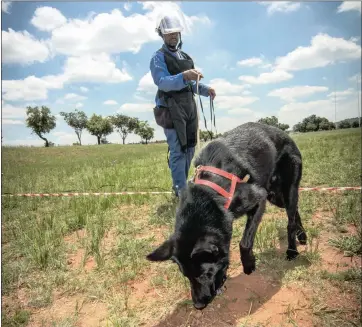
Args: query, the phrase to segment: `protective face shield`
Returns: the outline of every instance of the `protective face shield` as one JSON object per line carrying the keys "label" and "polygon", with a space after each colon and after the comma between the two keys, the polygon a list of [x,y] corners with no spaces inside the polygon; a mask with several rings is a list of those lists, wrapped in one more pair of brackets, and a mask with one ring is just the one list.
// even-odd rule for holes
{"label": "protective face shield", "polygon": [[162,35],[179,32],[180,34],[183,29],[179,19],[175,16],[164,16],[160,21],[156,29],[156,31],[162,38]]}

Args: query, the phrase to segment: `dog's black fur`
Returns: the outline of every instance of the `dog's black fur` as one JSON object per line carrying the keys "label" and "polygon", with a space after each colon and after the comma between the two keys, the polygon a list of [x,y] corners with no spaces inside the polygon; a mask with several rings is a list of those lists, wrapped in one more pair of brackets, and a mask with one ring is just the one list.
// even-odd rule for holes
{"label": "dog's black fur", "polygon": [[[287,259],[291,260],[298,255],[296,236],[301,244],[306,244],[306,237],[298,210],[298,189],[302,174],[302,160],[301,155],[294,141],[284,132],[274,127],[257,123],[246,123],[226,133],[221,137],[208,143],[195,160],[194,166],[203,165],[212,166],[232,173],[242,179],[245,175],[250,174],[249,182],[237,184],[234,196],[228,210],[224,208],[226,199],[209,187],[195,184],[190,181],[181,194],[179,206],[177,210],[174,234],[146,258],[152,261],[161,261],[170,259],[177,263],[182,273],[190,280],[192,296],[195,308],[203,309],[211,302],[225,281],[229,262],[229,249],[232,233],[233,220],[247,214],[247,220],[244,234],[240,243],[240,252],[244,273],[250,275],[255,269],[255,258],[253,254],[253,246],[255,235],[265,209],[267,200],[278,207],[285,208],[288,216],[288,242]],[[230,180],[208,172],[201,172],[201,178],[212,181],[228,191],[230,187]]]}

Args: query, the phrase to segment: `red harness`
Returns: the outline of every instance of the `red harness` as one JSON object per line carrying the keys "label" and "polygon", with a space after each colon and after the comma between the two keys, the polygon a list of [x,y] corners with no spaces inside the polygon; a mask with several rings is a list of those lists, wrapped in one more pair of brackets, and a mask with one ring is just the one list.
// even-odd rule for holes
{"label": "red harness", "polygon": [[[228,200],[224,205],[225,209],[228,209],[232,200],[235,190],[237,183],[246,183],[251,176],[247,175],[242,179],[232,174],[220,169],[210,166],[198,166],[195,173],[194,182],[196,184],[208,186],[216,191]],[[205,171],[217,174],[231,180],[231,184],[229,192],[224,189],[218,185],[210,181],[206,180],[202,180],[199,176],[201,171]]]}

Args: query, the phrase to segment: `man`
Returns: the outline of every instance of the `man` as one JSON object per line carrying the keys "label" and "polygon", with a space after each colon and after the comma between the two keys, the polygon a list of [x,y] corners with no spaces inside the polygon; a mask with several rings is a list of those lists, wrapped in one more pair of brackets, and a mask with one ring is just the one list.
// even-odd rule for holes
{"label": "man", "polygon": [[[154,109],[154,113],[157,124],[164,128],[170,153],[169,165],[173,182],[173,189],[177,198],[182,188],[186,186],[189,170],[194,154],[197,141],[197,132],[198,128],[197,109],[194,94],[197,92],[196,87],[196,80],[203,78],[203,75],[195,69],[193,61],[188,55],[181,50],[182,45],[181,36],[182,27],[178,18],[169,16],[164,16],[155,30],[164,41],[163,45],[153,56],[150,63],[150,70],[154,83],[158,86],[158,91],[155,98],[156,106]],[[206,97],[210,96],[214,99],[216,94],[214,89],[199,82],[199,94]]]}

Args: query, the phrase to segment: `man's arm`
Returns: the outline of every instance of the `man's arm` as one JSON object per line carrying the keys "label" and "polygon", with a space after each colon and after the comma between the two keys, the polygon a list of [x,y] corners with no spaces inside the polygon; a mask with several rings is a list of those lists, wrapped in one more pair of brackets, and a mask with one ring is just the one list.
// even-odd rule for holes
{"label": "man's arm", "polygon": [[[209,95],[209,87],[204,84],[199,82],[198,89],[199,87],[199,94],[203,96],[208,97]],[[196,95],[197,93],[196,81],[190,81],[192,88],[193,91]]]}
{"label": "man's arm", "polygon": [[150,69],[153,80],[160,90],[167,92],[170,91],[177,91],[182,89],[187,86],[182,73],[175,75],[170,75],[165,62],[163,54],[158,51],[151,60],[150,65]]}

